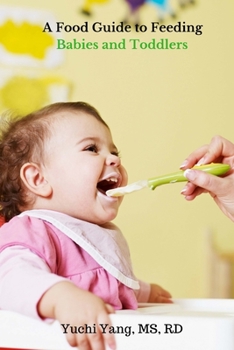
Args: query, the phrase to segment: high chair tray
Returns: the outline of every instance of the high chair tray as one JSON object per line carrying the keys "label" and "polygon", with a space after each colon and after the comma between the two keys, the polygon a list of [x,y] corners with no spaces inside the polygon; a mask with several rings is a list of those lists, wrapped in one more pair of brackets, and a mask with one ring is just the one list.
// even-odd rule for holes
{"label": "high chair tray", "polygon": [[[138,310],[122,310],[111,316],[113,326],[112,331],[116,333],[117,350],[201,350],[205,349],[214,350],[234,350],[234,300],[226,299],[174,299],[174,304],[140,304]],[[61,327],[57,321],[50,323],[37,320],[15,313],[7,311],[0,311],[0,349],[62,350],[73,349],[67,343]],[[95,331],[95,325],[91,325],[86,331]],[[106,329],[103,324],[103,331]]]}

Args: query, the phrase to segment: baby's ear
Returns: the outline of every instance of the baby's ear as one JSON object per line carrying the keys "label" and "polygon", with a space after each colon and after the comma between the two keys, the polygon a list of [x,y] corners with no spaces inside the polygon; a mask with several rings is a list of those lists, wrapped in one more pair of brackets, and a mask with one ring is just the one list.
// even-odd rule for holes
{"label": "baby's ear", "polygon": [[48,182],[45,178],[42,170],[37,164],[33,163],[26,163],[21,167],[20,174],[21,180],[22,180],[24,184],[28,189],[28,190],[37,195],[46,198],[50,196],[52,192],[52,188]]}

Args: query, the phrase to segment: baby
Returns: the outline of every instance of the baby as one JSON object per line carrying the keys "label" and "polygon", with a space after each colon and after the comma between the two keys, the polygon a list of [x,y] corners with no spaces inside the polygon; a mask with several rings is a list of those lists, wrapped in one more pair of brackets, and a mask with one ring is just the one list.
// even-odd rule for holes
{"label": "baby", "polygon": [[116,217],[123,197],[109,197],[105,195],[106,190],[127,185],[127,174],[121,163],[117,147],[113,142],[110,130],[95,108],[84,102],[69,102],[52,104],[23,118],[10,121],[3,127],[0,144],[0,214],[7,222],[0,228],[0,308],[10,310],[41,319],[57,319],[61,324],[82,325],[97,325],[95,334],[66,334],[70,346],[79,346],[80,350],[94,349],[105,350],[105,342],[113,350],[116,346],[113,334],[102,333],[97,324],[112,324],[108,315],[118,309],[137,309],[137,302],[171,302],[171,295],[160,286],[139,281],[133,274],[128,246],[120,230],[111,221]]}

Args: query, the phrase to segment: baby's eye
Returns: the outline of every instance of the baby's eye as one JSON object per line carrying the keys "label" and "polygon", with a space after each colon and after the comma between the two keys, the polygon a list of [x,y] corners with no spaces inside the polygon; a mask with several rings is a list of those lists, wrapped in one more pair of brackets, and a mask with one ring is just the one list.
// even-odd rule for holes
{"label": "baby's eye", "polygon": [[98,151],[97,146],[95,145],[91,145],[87,147],[86,146],[85,151],[94,152],[92,153],[97,153]]}
{"label": "baby's eye", "polygon": [[120,152],[116,150],[116,151],[111,152],[111,154],[116,156],[120,158]]}

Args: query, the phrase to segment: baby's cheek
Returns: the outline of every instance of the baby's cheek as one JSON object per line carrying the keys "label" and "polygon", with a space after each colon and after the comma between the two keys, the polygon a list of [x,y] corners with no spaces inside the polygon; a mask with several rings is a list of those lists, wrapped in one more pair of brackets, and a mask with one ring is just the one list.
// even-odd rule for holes
{"label": "baby's cheek", "polygon": [[126,186],[128,182],[128,175],[126,170],[121,164],[120,170],[122,177],[122,182],[121,186]]}

